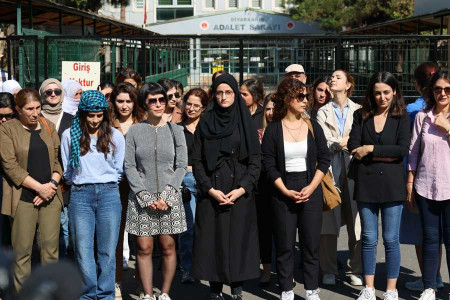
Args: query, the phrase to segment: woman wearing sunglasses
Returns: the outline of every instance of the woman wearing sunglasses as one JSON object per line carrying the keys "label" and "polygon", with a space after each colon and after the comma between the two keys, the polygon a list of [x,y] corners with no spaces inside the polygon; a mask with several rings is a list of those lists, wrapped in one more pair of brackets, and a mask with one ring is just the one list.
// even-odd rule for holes
{"label": "woman wearing sunglasses", "polygon": [[305,84],[294,78],[286,77],[280,83],[272,99],[275,105],[272,123],[266,128],[262,144],[264,169],[270,181],[274,187],[272,199],[273,225],[276,249],[278,277],[281,293],[280,300],[294,300],[293,288],[294,270],[294,252],[297,228],[300,234],[304,283],[306,294],[306,300],[319,300],[319,255],[320,233],[322,221],[323,198],[322,189],[320,184],[330,165],[330,157],[323,131],[317,123],[307,119],[306,109],[308,98]]}
{"label": "woman wearing sunglasses", "polygon": [[131,68],[126,68],[121,71],[121,72],[117,74],[114,85],[118,85],[120,83],[124,82],[128,83],[132,85],[139,91],[142,85],[142,79],[139,73],[134,70]]}
{"label": "woman wearing sunglasses", "polygon": [[[437,287],[436,277],[439,263],[440,238],[443,234],[447,257],[450,257],[450,187],[449,183],[450,173],[450,77],[448,72],[439,71],[434,73],[426,90],[425,98],[426,108],[416,114],[409,151],[409,171],[407,183],[407,196],[410,206],[417,204],[421,215],[423,234],[422,278],[425,289],[419,300],[436,300],[435,291]],[[450,269],[450,261],[447,260],[448,269]]]}
{"label": "woman wearing sunglasses", "polygon": [[171,80],[166,78],[161,78],[163,79],[158,80],[158,84],[160,84],[164,89],[167,95],[167,102],[163,116],[163,119],[168,122],[175,123],[181,122],[183,116],[182,111],[179,107],[178,101],[181,101],[181,96],[179,92],[175,83]]}
{"label": "woman wearing sunglasses", "polygon": [[186,219],[180,191],[181,184],[187,168],[187,152],[186,143],[182,127],[167,122],[162,118],[167,101],[166,93],[163,87],[156,83],[148,83],[143,85],[138,96],[138,104],[148,112],[147,122],[135,124],[128,130],[126,144],[125,170],[131,189],[129,199],[125,231],[136,236],[137,252],[137,267],[144,293],[140,299],[157,299],[153,294],[153,270],[152,259],[153,245],[156,239],[159,241],[162,257],[162,264],[163,276],[160,300],[170,300],[169,294],[177,263],[175,248],[175,243],[177,235],[187,230]]}
{"label": "woman wearing sunglasses", "polygon": [[[354,88],[354,78],[345,70],[336,70],[330,78],[330,89],[333,94],[333,99],[319,109],[317,113],[317,120],[324,132],[331,157],[331,163],[334,180],[341,193],[342,204],[331,210],[323,213],[320,250],[320,262],[323,285],[335,285],[338,274],[337,257],[337,242],[341,226],[347,224],[349,254],[348,267],[349,280],[352,285],[359,286],[363,285],[361,254],[360,221],[356,204],[353,200],[354,181],[347,179],[347,169],[351,159],[347,146],[348,141],[353,122],[353,113],[361,107],[349,99]],[[344,219],[340,220],[342,215]],[[327,88],[322,84],[323,88]]]}

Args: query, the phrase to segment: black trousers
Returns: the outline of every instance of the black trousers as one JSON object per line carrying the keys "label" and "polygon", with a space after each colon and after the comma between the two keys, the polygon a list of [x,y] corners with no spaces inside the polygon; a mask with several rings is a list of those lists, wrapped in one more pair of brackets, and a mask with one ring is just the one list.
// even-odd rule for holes
{"label": "black trousers", "polygon": [[258,184],[258,189],[255,195],[257,213],[258,231],[259,246],[261,263],[264,264],[271,264],[272,260],[272,248],[273,226],[273,216],[271,204],[271,196],[273,192],[274,186],[270,182],[265,176],[266,175],[262,174]]}
{"label": "black trousers", "polygon": [[[274,231],[276,250],[278,279],[281,291],[288,291],[292,290],[294,273],[294,256],[297,228],[299,228],[300,244],[304,277],[304,285],[306,290],[313,290],[318,288],[320,267],[319,264],[319,254],[320,236],[322,221],[323,197],[320,185],[307,202],[297,204],[291,199],[283,196],[278,192],[274,193],[274,197],[272,197],[272,205],[274,220]],[[307,177],[306,172],[293,172],[287,173],[285,185],[289,190],[301,191],[307,184]]]}

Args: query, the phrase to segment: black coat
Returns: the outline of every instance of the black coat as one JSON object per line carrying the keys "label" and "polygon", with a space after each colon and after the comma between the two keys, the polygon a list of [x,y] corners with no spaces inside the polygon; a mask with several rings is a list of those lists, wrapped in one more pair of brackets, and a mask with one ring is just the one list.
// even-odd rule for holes
{"label": "black coat", "polygon": [[[376,137],[374,118],[370,117],[364,121],[359,110],[354,113],[353,124],[348,143],[348,148],[350,152],[359,147],[366,145],[374,145],[374,151],[356,163],[355,180],[355,190],[354,197],[357,201],[373,203],[379,203],[399,201],[406,201],[406,196],[405,179],[403,161],[403,157],[408,154],[410,139],[409,115],[405,113],[400,117],[394,117],[389,113],[379,141]],[[376,157],[383,158],[397,158],[392,162],[382,162],[372,160]]]}
{"label": "black coat", "polygon": [[[61,139],[63,132],[67,129],[71,127],[73,119],[72,115],[66,112],[64,112],[59,126],[58,133],[59,138]],[[63,201],[65,206],[68,206],[70,199],[70,191],[66,191],[68,192],[63,193]],[[61,156],[61,150],[59,150],[59,158],[61,165],[62,166],[63,166]]]}
{"label": "black coat", "polygon": [[[269,124],[265,131],[262,144],[263,161],[264,169],[270,182],[274,183],[276,179],[281,178],[285,184],[286,183],[285,158],[283,132],[281,120],[270,124]],[[308,133],[308,145],[306,162],[307,166],[307,178],[308,184],[311,182],[317,169],[326,174],[331,163],[330,153],[327,146],[327,142],[322,129],[316,121],[312,120],[311,119],[314,134],[314,138],[309,130]],[[323,195],[320,184],[312,196],[318,197]]]}
{"label": "black coat", "polygon": [[[261,154],[250,155],[245,161],[238,161],[240,141],[239,129],[232,135],[232,153],[228,156],[222,156],[218,159],[216,169],[210,173],[207,169],[203,143],[204,139],[201,134],[200,130],[196,130],[194,136],[194,145],[192,155],[193,170],[197,185],[198,197],[195,222],[195,231],[193,251],[193,264],[191,270],[192,275],[199,279],[227,283],[242,281],[259,277],[259,256],[257,222],[255,201],[253,193],[257,183],[261,168]],[[212,188],[220,190],[225,194],[238,187],[243,187],[246,193],[235,201],[233,206],[219,206],[217,201],[208,195],[208,191]]]}

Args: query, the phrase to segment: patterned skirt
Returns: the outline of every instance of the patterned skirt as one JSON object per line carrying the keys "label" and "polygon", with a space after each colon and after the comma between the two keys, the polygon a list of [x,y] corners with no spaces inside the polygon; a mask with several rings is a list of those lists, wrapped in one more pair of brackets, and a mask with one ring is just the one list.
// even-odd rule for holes
{"label": "patterned skirt", "polygon": [[[186,215],[182,201],[180,192],[175,192],[169,196],[173,199],[171,199],[172,207],[169,207],[166,211],[158,210],[153,210],[147,207],[143,208],[139,204],[134,193],[132,191],[129,198],[125,231],[129,233],[138,236],[146,236],[163,235],[178,234],[187,231]],[[159,197],[159,195],[154,193],[155,197]]]}

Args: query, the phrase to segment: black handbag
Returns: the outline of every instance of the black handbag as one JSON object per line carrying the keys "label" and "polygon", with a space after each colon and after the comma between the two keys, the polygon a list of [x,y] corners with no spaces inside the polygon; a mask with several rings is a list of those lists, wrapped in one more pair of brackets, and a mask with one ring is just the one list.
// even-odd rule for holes
{"label": "black handbag", "polygon": [[352,157],[352,158],[348,166],[347,174],[347,178],[350,179],[355,180],[357,171],[357,167],[359,163],[355,157]]}
{"label": "black handbag", "polygon": [[[191,198],[191,194],[190,190],[186,187],[182,185],[180,188],[181,196],[182,194],[182,199],[183,203],[188,202],[190,202]],[[173,138],[175,157],[175,162],[176,160],[176,154],[177,156],[176,149],[176,145],[175,136],[173,130],[172,125],[169,121],[168,124],[167,122],[168,126],[171,132],[172,138]]]}

